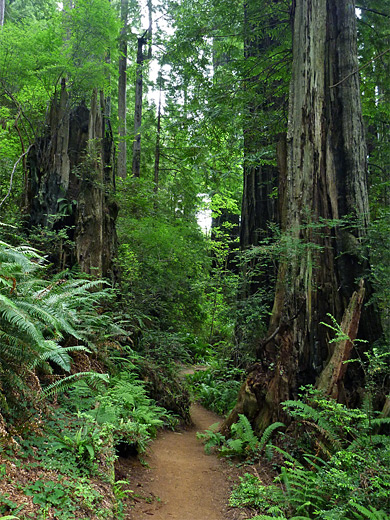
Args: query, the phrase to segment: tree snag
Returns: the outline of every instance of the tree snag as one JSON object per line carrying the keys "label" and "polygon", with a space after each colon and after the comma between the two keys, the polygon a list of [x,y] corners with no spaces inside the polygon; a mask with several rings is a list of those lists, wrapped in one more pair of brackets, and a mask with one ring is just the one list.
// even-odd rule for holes
{"label": "tree snag", "polygon": [[89,109],[83,102],[72,109],[65,80],[62,80],[60,92],[52,100],[46,128],[46,134],[35,142],[28,156],[28,169],[29,177],[27,199],[27,228],[38,233],[48,233],[50,238],[57,237],[50,259],[60,270],[78,263],[82,271],[93,275],[114,278],[113,259],[116,253],[116,237],[115,222],[117,214],[117,206],[112,196],[114,188],[114,155],[113,140],[109,120],[104,116],[105,110],[103,95],[94,90]]}

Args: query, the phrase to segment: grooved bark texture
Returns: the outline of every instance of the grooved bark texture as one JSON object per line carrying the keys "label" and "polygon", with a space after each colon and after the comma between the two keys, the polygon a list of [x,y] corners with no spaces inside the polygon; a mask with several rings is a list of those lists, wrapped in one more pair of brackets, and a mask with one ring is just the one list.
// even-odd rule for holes
{"label": "grooved bark texture", "polygon": [[[327,321],[327,313],[331,313],[339,323],[356,287],[356,280],[364,275],[366,267],[360,257],[361,240],[365,235],[368,216],[368,203],[366,173],[366,150],[363,133],[358,74],[350,74],[357,69],[356,26],[354,3],[350,0],[296,0],[294,16],[293,60],[287,145],[286,220],[290,235],[289,248],[280,267],[274,309],[269,337],[259,349],[259,360],[249,375],[239,401],[242,410],[250,402],[256,401],[256,407],[251,407],[251,418],[257,429],[262,430],[271,421],[281,417],[279,402],[295,397],[300,385],[315,382],[332,350],[327,332],[321,322]],[[381,331],[374,312],[365,311],[364,335],[370,340]],[[348,216],[354,220],[350,226],[335,225],[334,219],[343,219]],[[234,420],[233,416],[225,423],[225,428]]]}
{"label": "grooved bark texture", "polygon": [[[247,73],[248,77],[245,83],[248,96],[243,124],[244,150],[243,189],[240,232],[240,249],[244,250],[259,244],[260,240],[270,234],[269,223],[276,223],[278,219],[278,210],[275,198],[271,196],[273,190],[278,184],[278,170],[274,165],[264,164],[258,156],[260,152],[264,152],[267,148],[276,146],[276,137],[268,134],[261,128],[267,125],[270,114],[274,113],[283,103],[282,99],[278,100],[274,95],[275,82],[266,83],[260,80],[258,75],[252,73],[253,59],[261,60],[276,42],[268,35],[266,30],[262,30],[257,18],[258,0],[247,0],[244,4],[244,22],[245,26],[244,55],[249,64]],[[255,293],[260,284],[265,285],[272,290],[272,285],[269,279],[271,274],[266,272],[262,277],[250,282],[246,290],[247,294]],[[270,19],[269,26],[276,22]]]}
{"label": "grooved bark texture", "polygon": [[61,269],[78,263],[83,272],[100,276],[114,278],[113,259],[116,253],[116,237],[115,222],[117,214],[116,204],[112,199],[114,184],[114,174],[113,170],[114,158],[113,141],[108,121],[104,117],[104,98],[94,90],[89,110],[83,103],[72,110],[64,80],[59,94],[52,102],[45,136],[37,140],[28,157],[29,180],[27,197],[28,203],[28,229],[41,228],[49,232],[66,232],[67,241],[60,237],[56,243],[56,249],[51,252],[51,260]]}

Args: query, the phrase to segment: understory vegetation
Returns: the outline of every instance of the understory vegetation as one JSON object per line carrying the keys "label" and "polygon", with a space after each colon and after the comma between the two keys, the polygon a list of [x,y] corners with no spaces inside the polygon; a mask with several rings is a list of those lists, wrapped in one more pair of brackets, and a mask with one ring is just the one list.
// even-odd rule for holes
{"label": "understory vegetation", "polygon": [[[11,513],[19,518],[48,518],[53,514],[64,519],[93,518],[121,518],[122,498],[129,494],[128,483],[115,481],[114,464],[119,455],[142,454],[159,428],[176,426],[188,410],[189,402],[168,371],[155,374],[155,384],[159,383],[166,393],[172,392],[171,400],[181,397],[182,417],[161,406],[150,396],[153,391],[145,376],[149,362],[130,347],[128,332],[113,319],[114,313],[108,310],[113,303],[115,294],[103,281],[88,280],[79,273],[64,272],[52,277],[44,259],[35,249],[2,243],[0,247],[1,267],[1,399],[1,469],[4,486],[0,499],[0,513]],[[20,501],[20,496],[31,497],[31,502]]]}
{"label": "understory vegetation", "polygon": [[[288,428],[281,422],[271,424],[260,438],[256,436],[249,421],[244,415],[240,415],[238,422],[231,427],[231,434],[228,439],[213,428],[198,436],[204,440],[206,453],[215,448],[220,455],[242,461],[247,472],[240,478],[240,482],[233,490],[229,505],[251,511],[250,519],[265,520],[276,518],[283,520],[310,520],[315,518],[331,520],[386,519],[390,517],[390,474],[389,469],[390,445],[388,432],[390,424],[389,418],[382,416],[372,408],[372,387],[367,390],[364,407],[357,409],[348,408],[324,396],[318,390],[309,387],[303,388],[300,399],[283,403],[284,408],[292,422]],[[370,362],[377,376],[386,376],[388,369],[383,357],[379,355]],[[260,474],[263,466],[268,467],[267,482],[263,482]],[[269,483],[270,474],[275,474],[273,484]]]}

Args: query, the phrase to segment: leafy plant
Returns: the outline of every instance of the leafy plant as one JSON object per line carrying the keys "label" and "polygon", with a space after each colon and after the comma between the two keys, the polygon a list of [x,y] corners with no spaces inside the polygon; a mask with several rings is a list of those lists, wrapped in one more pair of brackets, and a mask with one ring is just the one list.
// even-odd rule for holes
{"label": "leafy plant", "polygon": [[50,442],[49,455],[51,455],[58,451],[61,452],[65,452],[72,455],[77,465],[82,468],[92,469],[95,459],[96,461],[97,453],[102,444],[101,437],[101,433],[99,429],[86,423],[83,427],[79,428],[74,435],[58,434],[53,436]]}
{"label": "leafy plant", "polygon": [[[71,354],[77,351],[87,352],[97,348],[96,338],[104,329],[104,336],[122,331],[106,318],[96,313],[96,305],[113,295],[106,289],[102,288],[102,282],[78,279],[55,278],[49,281],[44,280],[43,258],[33,249],[26,247],[15,247],[0,241],[0,382],[2,390],[0,397],[3,413],[14,419],[16,409],[21,407],[24,400],[34,405],[43,397],[41,383],[36,375],[37,371],[41,378],[54,373],[54,367],[62,373],[71,371]],[[46,395],[63,390],[82,376],[74,374],[55,382],[47,388]],[[105,377],[89,371],[82,375],[88,379]],[[29,392],[31,397],[22,400],[15,395],[19,392]],[[9,409],[10,404],[14,409],[14,414]],[[63,344],[72,338],[68,345]]]}
{"label": "leafy plant", "polygon": [[205,452],[210,454],[211,448],[218,447],[219,451],[222,456],[229,457],[233,456],[244,457],[248,460],[252,458],[259,458],[261,452],[265,447],[273,432],[280,427],[284,427],[283,423],[274,423],[267,428],[260,439],[256,436],[248,419],[245,415],[239,414],[239,420],[231,426],[231,437],[227,439],[224,435],[217,431],[219,423],[217,423],[203,433],[198,433],[197,437],[205,442]]}
{"label": "leafy plant", "polygon": [[231,366],[226,360],[220,360],[211,365],[207,370],[198,371],[191,375],[186,376],[189,383],[190,389],[196,398],[206,407],[221,415],[227,414],[235,405],[238,393],[241,385],[241,381],[244,374],[244,370]]}
{"label": "leafy plant", "polygon": [[49,481],[45,482],[38,480],[27,487],[25,491],[26,495],[33,497],[33,503],[41,506],[41,510],[46,510],[51,507],[66,520],[70,520],[74,518],[74,514],[76,507],[72,499],[69,494],[69,485],[64,482],[53,482]]}
{"label": "leafy plant", "polygon": [[284,499],[282,489],[276,485],[270,486],[263,486],[257,476],[249,473],[245,473],[244,477],[240,477],[240,482],[233,490],[228,504],[232,507],[250,507],[258,509],[269,509],[281,503]]}
{"label": "leafy plant", "polygon": [[226,437],[217,431],[219,423],[213,425],[203,433],[201,432],[197,432],[197,438],[204,442],[204,447],[206,454],[210,454],[212,448],[223,445],[226,441]]}
{"label": "leafy plant", "polygon": [[287,401],[283,404],[297,421],[295,434],[298,440],[292,446],[292,438],[284,438],[288,450],[273,445],[271,451],[283,456],[284,462],[273,486],[264,487],[257,477],[249,476],[233,493],[232,504],[236,506],[248,505],[261,510],[262,514],[254,518],[272,518],[276,516],[282,519],[312,519],[313,517],[326,520],[351,520],[355,518],[386,518],[390,513],[390,441],[388,436],[375,434],[375,428],[380,425],[387,425],[389,421],[384,418],[370,419],[371,411],[349,409],[329,398],[325,398],[318,391],[308,388],[306,397],[309,402],[297,401]]}
{"label": "leafy plant", "polygon": [[260,440],[255,434],[251,425],[247,417],[240,413],[238,421],[231,426],[231,437],[227,440],[225,445],[221,449],[221,455],[226,456],[243,456],[247,458],[255,457],[259,457],[262,450],[265,446],[274,431],[280,427],[284,427],[284,423],[277,422],[270,425],[264,432]]}

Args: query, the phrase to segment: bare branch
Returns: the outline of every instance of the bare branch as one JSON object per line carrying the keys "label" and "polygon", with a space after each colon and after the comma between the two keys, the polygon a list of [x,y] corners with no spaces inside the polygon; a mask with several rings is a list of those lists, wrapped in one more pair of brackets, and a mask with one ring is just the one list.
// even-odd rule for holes
{"label": "bare branch", "polygon": [[13,181],[14,174],[17,167],[19,163],[29,152],[33,145],[30,145],[27,150],[27,151],[22,154],[18,159],[14,165],[11,175],[10,179],[10,183],[9,188],[7,193],[3,199],[0,203],[0,208],[10,195],[12,189]]}
{"label": "bare branch", "polygon": [[352,76],[358,73],[366,67],[371,63],[382,57],[384,55],[390,51],[390,48],[389,48],[379,54],[357,69],[349,74],[341,80],[335,84],[330,86],[329,88],[334,88],[338,86]]}

